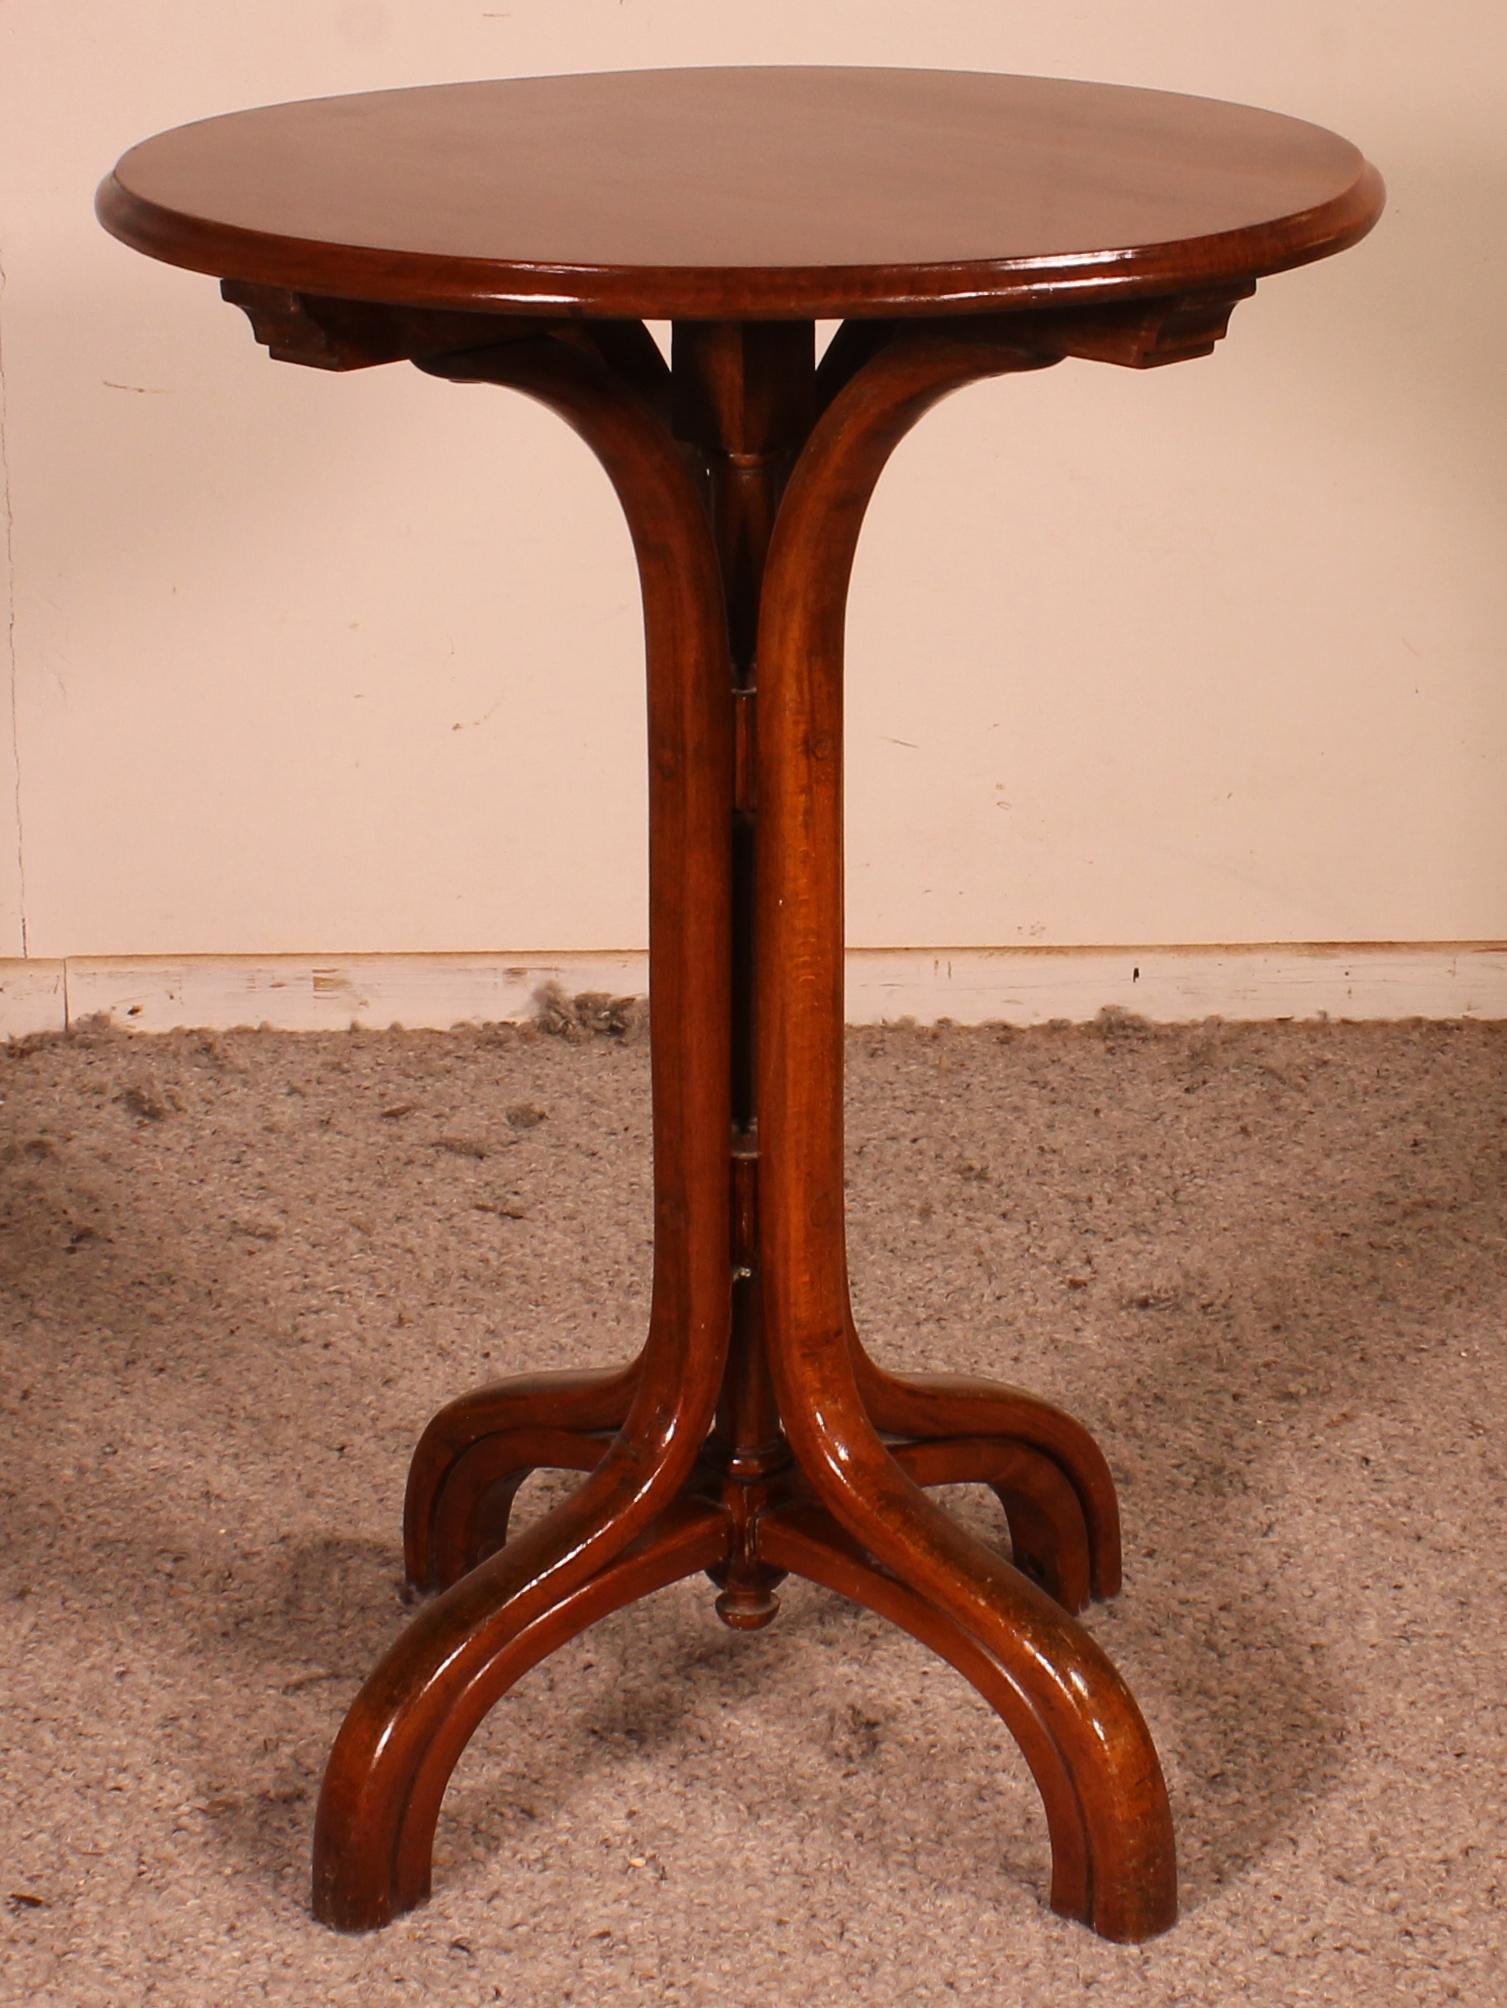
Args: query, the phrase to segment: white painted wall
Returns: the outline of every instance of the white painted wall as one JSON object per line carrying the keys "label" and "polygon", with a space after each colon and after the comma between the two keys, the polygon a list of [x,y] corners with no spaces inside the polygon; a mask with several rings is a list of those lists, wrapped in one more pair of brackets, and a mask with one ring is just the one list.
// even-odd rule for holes
{"label": "white painted wall", "polygon": [[1240,98],[1317,119],[1356,138],[1388,176],[1392,209],[1363,247],[1262,287],[1214,358],[1143,376],[1084,363],[968,391],[926,421],[885,476],[859,556],[850,632],[850,940],[863,946],[1490,940],[1507,936],[1507,716],[1501,221],[1507,137],[1500,115],[1500,18],[1492,1],[1285,0],[1234,12],[1191,0],[1046,8],[1002,0],[770,0],[747,10],[670,0],[269,0],[245,8],[178,0],[9,0],[0,9],[0,319],[11,530],[15,717],[0,709],[0,954],[34,958],[635,949],[644,939],[639,618],[627,541],[604,481],[574,437],[522,399],[434,383],[403,367],[338,379],[270,363],[213,283],[131,255],[92,223],[92,186],[128,143],[185,118],[281,98],[489,74],[724,61],[922,63],[1099,77]]}

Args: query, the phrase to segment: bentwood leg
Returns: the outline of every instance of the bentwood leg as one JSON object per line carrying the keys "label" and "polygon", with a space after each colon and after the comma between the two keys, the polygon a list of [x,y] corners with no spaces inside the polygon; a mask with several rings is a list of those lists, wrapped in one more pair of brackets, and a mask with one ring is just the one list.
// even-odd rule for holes
{"label": "bentwood leg", "polygon": [[843,1224],[842,652],[847,585],[865,506],[883,465],[905,430],[941,395],[981,376],[1030,366],[1038,360],[986,334],[924,330],[896,335],[848,371],[818,422],[787,488],[769,554],[760,616],[756,956],[759,1003],[756,1088],[760,1120],[760,1248],[768,1349],[781,1419],[813,1502],[769,1513],[762,1545],[768,1561],[812,1575],[892,1616],[954,1662],[995,1703],[1023,1749],[1043,1797],[1054,1849],[1053,1904],[1113,1938],[1144,1938],[1171,1923],[1176,1911],[1175,1857],[1168,1799],[1151,1739],[1126,1686],[1094,1642],[1032,1582],[970,1537],[930,1500],[886,1447],[865,1404],[851,1328]]}
{"label": "bentwood leg", "polygon": [[406,1631],[357,1696],[330,1757],[316,1819],[313,1900],[317,1916],[347,1930],[377,1926],[427,1893],[434,1824],[447,1780],[477,1722],[527,1666],[598,1615],[692,1570],[712,1566],[727,1549],[724,1509],[681,1496],[714,1419],[727,1349],[730,1279],[727,1137],[729,1128],[730,910],[727,831],[731,813],[732,727],[721,582],[697,484],[643,394],[588,348],[532,337],[445,362],[446,375],[514,385],[556,408],[593,446],[619,491],[634,539],[644,592],[649,688],[651,954],[656,992],[651,1022],[655,1252],[649,1328],[623,1425],[582,1485],[543,1520],[439,1596]]}
{"label": "bentwood leg", "polygon": [[520,1376],[478,1388],[443,1407],[424,1431],[410,1464],[404,1510],[405,1568],[410,1585],[421,1590],[443,1589],[505,1540],[513,1497],[526,1478],[540,1468],[593,1470],[605,1450],[605,1441],[624,1424],[640,1377],[637,1362],[615,1369]]}
{"label": "bentwood leg", "polygon": [[[1039,1397],[998,1382],[957,1374],[918,1375],[885,1373],[867,1356],[853,1331],[855,1366],[865,1408],[875,1427],[886,1435],[915,1439],[923,1445],[960,1438],[1031,1447],[1058,1467],[1076,1495],[1086,1530],[1092,1596],[1103,1599],[1119,1594],[1122,1576],[1121,1532],[1117,1495],[1106,1459],[1090,1432],[1076,1418]],[[922,1482],[954,1482],[941,1478]]]}

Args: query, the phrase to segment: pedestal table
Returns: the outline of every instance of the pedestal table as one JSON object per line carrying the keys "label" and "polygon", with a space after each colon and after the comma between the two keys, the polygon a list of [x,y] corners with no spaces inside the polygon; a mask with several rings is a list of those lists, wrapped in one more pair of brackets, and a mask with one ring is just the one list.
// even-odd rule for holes
{"label": "pedestal table", "polygon": [[[847,584],[867,500],[893,447],[931,404],[962,385],[1078,357],[1143,368],[1208,354],[1257,279],[1352,244],[1378,217],[1382,185],[1355,148],[1324,129],[1262,111],[1171,94],[1022,77],[901,70],[687,70],[467,83],[272,106],[177,128],[129,151],[99,191],[105,227],[141,252],[215,276],[276,358],[336,371],[406,360],[447,381],[510,386],[550,406],[594,448],[625,509],[641,576],[647,639],[655,1269],[646,1339],[630,1365],[488,1385],[442,1408],[417,1445],[406,1494],[406,1567],[430,1600],[355,1697],[330,1759],[316,1820],[314,1909],[336,1927],[376,1927],[428,1894],[434,1827],[451,1769],[482,1717],[528,1667],[608,1610],[702,1571],[729,1626],[766,1625],[791,1570],[871,1607],[929,1644],[991,1701],[1023,1749],[1047,1811],[1054,1906],[1115,1939],[1147,1938],[1175,1916],[1174,1841],[1162,1772],[1135,1700],[1075,1614],[1120,1585],[1118,1504],[1106,1460],[1083,1425],[1031,1394],[994,1382],[882,1371],[861,1345],[848,1301],[843,1208],[842,645]],[[927,1493],[960,1480],[992,1486],[1009,1530],[1008,1558],[967,1533]],[[522,1480],[543,1466],[587,1474],[564,1503],[512,1536],[508,1510]],[[643,321],[673,324],[668,365]],[[843,323],[816,361],[816,321]]]}

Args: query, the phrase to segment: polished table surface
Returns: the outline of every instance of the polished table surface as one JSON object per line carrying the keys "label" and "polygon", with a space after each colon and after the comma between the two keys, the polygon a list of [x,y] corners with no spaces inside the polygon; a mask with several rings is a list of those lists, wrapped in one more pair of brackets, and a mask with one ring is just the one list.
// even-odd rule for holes
{"label": "polished table surface", "polygon": [[1341,248],[1369,229],[1381,204],[1380,180],[1352,144],[1321,128],[1270,112],[1169,93],[1028,77],[889,69],[689,69],[465,83],[291,103],[212,118],[153,138],[127,154],[101,192],[106,226],[141,250],[195,269],[288,287],[323,287],[354,298],[656,317],[844,316],[1053,301],[1259,276]]}
{"label": "polished table surface", "polygon": [[[270,107],[188,125],[133,149],[100,188],[102,221],[138,250],[215,275],[276,358],[338,371],[406,360],[449,382],[511,386],[547,404],[591,444],[622,501],[639,563],[646,627],[655,1252],[648,1336],[624,1366],[493,1382],[441,1408],[415,1448],[404,1511],[408,1578],[432,1596],[353,1700],[326,1770],[315,1828],[315,1912],[343,1929],[379,1926],[429,1893],[435,1824],[451,1771],[479,1721],[529,1667],[601,1615],[684,1577],[706,1573],[730,1627],[767,1625],[792,1571],[879,1611],[947,1658],[997,1710],[1024,1752],[1047,1814],[1054,1907],[1117,1939],[1143,1939],[1171,1924],[1178,1900],[1171,1809],[1152,1737],[1127,1687],[1076,1613],[1121,1585],[1120,1513],[1107,1461],[1087,1428],[1051,1403],[1000,1382],[883,1370],[861,1342],[849,1299],[843,1212],[842,660],[846,589],[867,501],[894,446],[935,401],[964,385],[1079,358],[1145,369],[1209,354],[1257,279],[1352,244],[1378,217],[1382,184],[1354,147],[1320,128],[1266,112],[1155,92],[1028,78],[889,70],[668,71],[473,83]],[[929,1488],[968,1481],[992,1488],[1009,1532],[1000,1548],[972,1536],[934,1502]],[[508,1519],[517,1489],[541,1467],[585,1473],[570,1496],[520,1532]],[[818,364],[815,318],[845,319]],[[674,323],[669,364],[641,319]]]}

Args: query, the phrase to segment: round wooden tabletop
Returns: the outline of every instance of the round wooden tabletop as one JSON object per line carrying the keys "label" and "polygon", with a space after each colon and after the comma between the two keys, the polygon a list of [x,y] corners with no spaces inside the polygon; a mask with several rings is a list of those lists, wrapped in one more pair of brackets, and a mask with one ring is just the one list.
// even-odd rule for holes
{"label": "round wooden tabletop", "polygon": [[668,70],[473,82],[296,102],[221,116],[172,130],[131,149],[101,186],[97,208],[106,228],[135,248],[178,265],[244,281],[394,303],[662,318],[829,317],[983,309],[1204,287],[1253,278],[1339,250],[1369,230],[1384,200],[1380,178],[1350,142],[1301,120],[1224,102],[1131,88],[992,74],[890,69],[750,68]]}

